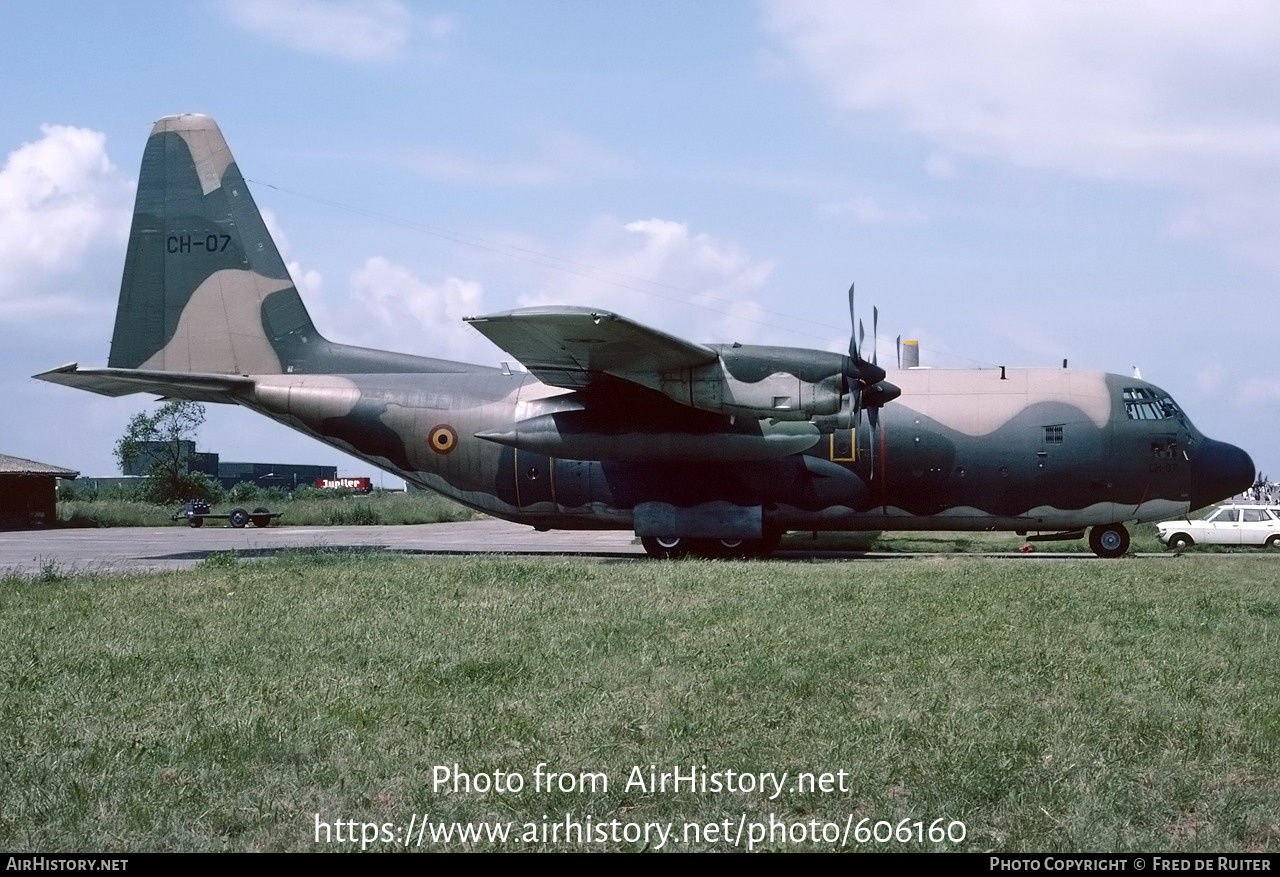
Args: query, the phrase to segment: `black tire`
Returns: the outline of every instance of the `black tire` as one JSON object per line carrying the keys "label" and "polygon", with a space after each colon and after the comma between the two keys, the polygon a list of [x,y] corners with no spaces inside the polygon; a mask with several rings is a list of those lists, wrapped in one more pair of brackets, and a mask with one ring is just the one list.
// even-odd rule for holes
{"label": "black tire", "polygon": [[194,516],[189,516],[187,519],[188,526],[192,528],[198,528],[203,526],[204,520],[202,517]]}
{"label": "black tire", "polygon": [[1120,558],[1128,551],[1130,544],[1130,537],[1127,530],[1122,524],[1114,523],[1103,525],[1096,525],[1090,529],[1089,540],[1090,547],[1097,556],[1105,558]]}
{"label": "black tire", "polygon": [[254,526],[260,528],[264,528],[270,526],[272,521],[269,510],[265,507],[258,507],[253,510],[250,518]]}
{"label": "black tire", "polygon": [[656,559],[678,559],[684,557],[689,553],[691,540],[680,537],[656,537],[646,536],[641,539],[642,545],[649,556]]}
{"label": "black tire", "polygon": [[1265,547],[1273,549],[1280,549],[1280,534],[1275,534],[1270,536],[1269,536],[1265,542]]}
{"label": "black tire", "polygon": [[1177,551],[1183,550],[1194,545],[1194,540],[1185,533],[1177,533],[1170,537],[1167,544],[1170,549]]}
{"label": "black tire", "polygon": [[710,559],[740,559],[750,556],[755,548],[753,540],[737,539],[698,539],[690,540],[689,553],[699,557]]}
{"label": "black tire", "polygon": [[784,534],[784,531],[774,528],[765,527],[764,536],[758,545],[757,556],[761,558],[766,558],[772,555],[778,548]]}
{"label": "black tire", "polygon": [[742,560],[768,557],[777,548],[781,538],[781,532],[768,532],[763,539],[697,539],[685,540],[687,554],[708,559],[719,559]]}
{"label": "black tire", "polygon": [[232,510],[229,516],[229,523],[231,527],[238,529],[244,528],[250,519],[249,513],[242,508],[237,508]]}

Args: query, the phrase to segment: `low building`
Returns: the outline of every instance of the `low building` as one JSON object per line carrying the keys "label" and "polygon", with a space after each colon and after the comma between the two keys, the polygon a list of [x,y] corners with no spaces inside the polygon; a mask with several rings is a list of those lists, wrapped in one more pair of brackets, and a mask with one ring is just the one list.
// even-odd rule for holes
{"label": "low building", "polygon": [[329,466],[279,463],[217,462],[216,478],[223,486],[228,488],[238,483],[249,483],[264,487],[274,487],[291,490],[301,486],[315,485],[319,479],[336,479],[337,466]]}
{"label": "low building", "polygon": [[181,474],[200,473],[227,488],[243,483],[292,490],[301,485],[314,485],[318,480],[336,478],[337,466],[280,463],[224,462],[216,452],[197,452],[195,442],[188,440],[180,440],[175,442],[139,441],[140,453],[130,461],[123,471],[126,476],[145,476],[155,463],[178,459]]}
{"label": "low building", "polygon": [[80,474],[76,471],[16,457],[0,454],[0,529],[23,529],[55,525],[57,520],[56,503],[56,483],[59,478],[75,479]]}

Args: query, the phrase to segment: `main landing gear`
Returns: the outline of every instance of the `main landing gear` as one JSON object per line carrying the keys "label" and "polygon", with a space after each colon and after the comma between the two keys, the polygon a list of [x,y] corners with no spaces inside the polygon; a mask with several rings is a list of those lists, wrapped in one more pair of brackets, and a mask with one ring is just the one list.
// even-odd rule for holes
{"label": "main landing gear", "polygon": [[1121,523],[1096,525],[1091,528],[1088,539],[1090,547],[1097,556],[1105,558],[1117,558],[1123,556],[1128,550],[1130,546],[1130,537],[1128,531]]}
{"label": "main landing gear", "polygon": [[743,559],[769,556],[777,548],[783,533],[779,532],[769,532],[761,539],[697,539],[685,537],[642,537],[641,542],[649,556],[658,559],[677,559],[689,556],[712,559]]}

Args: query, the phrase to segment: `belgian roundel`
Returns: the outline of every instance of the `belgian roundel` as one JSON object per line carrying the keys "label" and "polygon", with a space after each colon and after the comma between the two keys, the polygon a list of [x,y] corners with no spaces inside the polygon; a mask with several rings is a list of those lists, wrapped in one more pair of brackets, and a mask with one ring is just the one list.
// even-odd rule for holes
{"label": "belgian roundel", "polygon": [[446,424],[442,424],[433,428],[429,434],[429,444],[433,451],[440,454],[449,454],[456,448],[458,439],[456,431],[450,426]]}

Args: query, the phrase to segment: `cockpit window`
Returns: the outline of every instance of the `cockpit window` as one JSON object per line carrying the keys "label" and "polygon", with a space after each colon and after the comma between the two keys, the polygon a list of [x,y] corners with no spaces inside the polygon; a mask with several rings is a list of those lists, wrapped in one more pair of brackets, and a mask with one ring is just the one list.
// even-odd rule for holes
{"label": "cockpit window", "polygon": [[1124,388],[1123,395],[1127,417],[1133,420],[1162,420],[1181,416],[1181,411],[1171,398],[1160,394],[1152,389],[1144,387]]}

